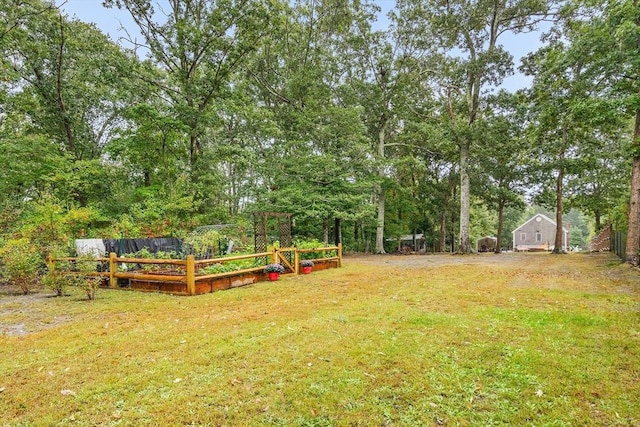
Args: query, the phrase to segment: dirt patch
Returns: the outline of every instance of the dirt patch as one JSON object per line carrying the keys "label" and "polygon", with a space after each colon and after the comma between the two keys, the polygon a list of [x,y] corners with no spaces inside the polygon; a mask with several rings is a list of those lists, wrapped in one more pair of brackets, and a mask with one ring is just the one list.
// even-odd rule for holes
{"label": "dirt patch", "polygon": [[54,296],[46,293],[32,293],[25,296],[7,289],[3,289],[3,291],[0,295],[0,335],[11,336],[23,336],[35,332],[53,327],[71,320],[71,317],[66,315],[51,315],[41,308]]}

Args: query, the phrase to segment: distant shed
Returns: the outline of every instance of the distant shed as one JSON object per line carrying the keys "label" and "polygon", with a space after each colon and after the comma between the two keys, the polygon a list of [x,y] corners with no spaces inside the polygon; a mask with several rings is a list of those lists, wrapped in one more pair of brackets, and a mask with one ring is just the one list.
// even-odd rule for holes
{"label": "distant shed", "polygon": [[486,236],[479,239],[478,238],[477,245],[477,251],[480,252],[494,252],[496,248],[497,244],[497,238],[495,237],[490,236]]}
{"label": "distant shed", "polygon": [[426,244],[424,234],[420,233],[420,234],[405,235],[400,237],[399,242],[399,252],[406,253],[417,252],[422,253],[426,251]]}

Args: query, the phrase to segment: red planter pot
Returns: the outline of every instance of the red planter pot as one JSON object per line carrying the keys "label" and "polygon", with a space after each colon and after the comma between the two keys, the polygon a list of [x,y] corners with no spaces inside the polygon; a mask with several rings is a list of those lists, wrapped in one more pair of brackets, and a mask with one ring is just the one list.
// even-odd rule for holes
{"label": "red planter pot", "polygon": [[312,271],[312,267],[308,266],[303,266],[302,269],[303,274],[310,274]]}
{"label": "red planter pot", "polygon": [[270,281],[277,281],[280,273],[276,272],[268,272],[268,276]]}

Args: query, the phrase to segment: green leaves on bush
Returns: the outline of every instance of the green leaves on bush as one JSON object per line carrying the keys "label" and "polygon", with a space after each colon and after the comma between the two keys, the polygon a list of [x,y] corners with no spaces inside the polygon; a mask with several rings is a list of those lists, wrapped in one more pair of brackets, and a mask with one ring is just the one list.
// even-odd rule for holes
{"label": "green leaves on bush", "polygon": [[11,284],[18,286],[25,295],[38,283],[40,270],[43,266],[43,258],[35,245],[25,238],[11,239],[0,249],[0,258],[3,265],[2,272],[5,279]]}

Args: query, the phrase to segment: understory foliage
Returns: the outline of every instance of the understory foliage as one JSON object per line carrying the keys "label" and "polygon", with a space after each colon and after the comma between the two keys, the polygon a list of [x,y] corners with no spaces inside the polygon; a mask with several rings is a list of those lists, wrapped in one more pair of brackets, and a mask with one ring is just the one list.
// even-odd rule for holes
{"label": "understory foliage", "polygon": [[[626,228],[629,196],[631,124],[636,107],[631,41],[638,33],[630,0],[601,10],[592,1],[549,2],[509,1],[483,2],[402,0],[392,7],[391,2],[358,1],[208,0],[162,4],[149,0],[105,0],[102,7],[117,8],[130,16],[135,27],[117,42],[93,26],[65,14],[65,9],[45,0],[0,0],[0,71],[4,77],[0,86],[0,174],[0,244],[25,237],[42,257],[57,249],[72,254],[73,239],[170,236],[185,238],[200,225],[237,224],[241,230],[233,244],[250,248],[254,212],[293,213],[293,235],[325,242],[343,241],[346,251],[395,252],[401,235],[422,234],[429,251],[469,251],[480,236],[505,235],[501,247],[509,247],[509,225],[520,223],[526,202],[554,200],[560,211],[582,210],[596,231],[610,221]],[[504,39],[539,30],[540,19],[551,19],[538,50],[519,63],[502,43]],[[535,76],[532,87],[510,92],[500,86],[518,68]],[[624,58],[624,75],[604,65],[619,63]],[[590,51],[590,63],[576,61],[581,50]],[[216,241],[208,250],[219,254],[227,242]],[[206,252],[205,247],[194,241],[193,252]]]}
{"label": "understory foliage", "polygon": [[35,245],[26,238],[9,239],[0,250],[0,258],[2,261],[2,275],[5,280],[11,284],[18,286],[25,295],[36,286],[39,280],[40,272],[43,264],[43,260],[40,253]]}
{"label": "understory foliage", "polygon": [[49,260],[46,273],[42,276],[42,282],[45,287],[55,292],[56,296],[64,296],[66,291],[70,288],[77,288],[86,296],[88,300],[93,300],[100,285],[102,278],[94,274],[98,271],[98,264],[92,255],[84,255],[76,258],[73,262],[60,260]]}

